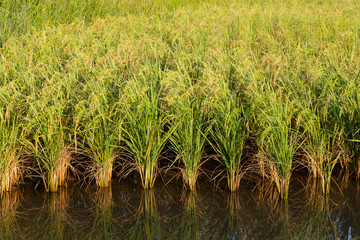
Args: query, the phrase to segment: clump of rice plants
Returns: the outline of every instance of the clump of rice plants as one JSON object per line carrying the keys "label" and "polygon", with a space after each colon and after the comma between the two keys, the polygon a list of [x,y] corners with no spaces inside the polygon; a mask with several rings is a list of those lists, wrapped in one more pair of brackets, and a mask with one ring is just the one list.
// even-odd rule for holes
{"label": "clump of rice plants", "polygon": [[124,141],[126,145],[127,151],[132,157],[131,170],[137,170],[140,175],[142,185],[144,189],[152,188],[155,182],[158,170],[158,160],[162,150],[166,142],[176,126],[176,125],[171,126],[166,132],[165,127],[171,118],[171,115],[163,111],[164,105],[164,101],[162,98],[162,85],[161,80],[163,74],[157,63],[155,66],[151,66],[146,70],[134,76],[129,80],[126,90],[127,96],[125,109],[126,113],[123,126],[124,137]]}
{"label": "clump of rice plants", "polygon": [[207,121],[207,116],[204,110],[204,101],[201,96],[183,94],[185,96],[180,97],[173,107],[174,108],[175,116],[172,124],[179,124],[172,135],[171,134],[170,140],[172,147],[177,155],[177,159],[180,159],[184,165],[184,169],[182,169],[182,174],[185,185],[188,188],[192,191],[196,189],[196,183],[199,173],[199,169],[205,145],[206,138],[210,130],[210,126]]}
{"label": "clump of rice plants", "polygon": [[61,83],[57,86],[53,81],[41,90],[34,88],[32,94],[27,98],[28,113],[26,117],[26,125],[25,130],[27,134],[27,138],[25,144],[29,157],[36,160],[38,171],[43,180],[46,191],[56,192],[59,186],[65,185],[71,160],[71,132],[68,125],[70,121],[71,114],[70,101],[67,97],[66,91],[61,88]]}
{"label": "clump of rice plants", "polygon": [[94,81],[89,83],[84,90],[89,92],[89,96],[87,100],[79,101],[77,108],[77,120],[80,125],[81,130],[79,133],[83,142],[80,142],[81,148],[81,152],[85,155],[90,158],[91,162],[88,174],[95,178],[97,186],[102,187],[108,187],[112,179],[113,165],[117,155],[122,135],[122,128],[123,114],[121,110],[121,105],[119,105],[118,93],[114,92],[118,89],[109,82]]}
{"label": "clump of rice plants", "polygon": [[341,127],[343,136],[344,149],[350,156],[349,162],[351,168],[355,173],[356,179],[360,179],[360,114],[360,93],[359,91],[360,71],[357,76],[354,80],[347,80],[347,86],[343,88],[343,93],[340,95],[339,100],[340,104],[337,104],[339,115],[335,122]]}
{"label": "clump of rice plants", "polygon": [[266,86],[264,91],[262,92],[257,100],[258,108],[258,113],[257,120],[258,126],[261,130],[261,134],[259,140],[260,155],[266,166],[265,172],[270,179],[275,183],[282,199],[287,199],[288,195],[290,180],[292,169],[293,157],[300,146],[299,141],[299,131],[298,126],[294,125],[294,118],[297,110],[293,101],[289,95],[281,91],[281,89],[273,90],[270,86]]}
{"label": "clump of rice plants", "polygon": [[[136,1],[92,0],[83,1],[71,0],[2,0],[0,4],[0,84],[3,92],[8,92],[13,84],[21,94],[21,98],[14,98],[15,104],[21,106],[21,115],[13,109],[3,128],[2,151],[18,161],[21,146],[15,143],[20,131],[26,133],[25,146],[32,160],[36,160],[47,189],[53,191],[63,183],[69,164],[72,143],[77,140],[83,153],[92,159],[93,166],[87,173],[96,177],[98,186],[107,186],[111,178],[112,167],[120,145],[126,146],[126,152],[133,160],[126,167],[139,171],[144,188],[151,188],[155,182],[159,157],[172,132],[178,127],[170,141],[182,165],[185,185],[194,190],[211,124],[213,133],[210,140],[227,169],[228,186],[231,191],[237,190],[243,172],[240,167],[244,140],[248,133],[248,107],[243,103],[254,96],[257,102],[250,107],[258,112],[252,134],[259,137],[259,163],[266,163],[261,171],[275,181],[279,189],[285,194],[291,172],[292,156],[299,146],[298,137],[300,132],[305,134],[300,139],[306,144],[299,152],[309,156],[298,160],[308,165],[315,177],[325,172],[328,180],[336,163],[351,168],[360,179],[360,103],[358,71],[360,51],[358,37],[358,1],[314,1],[298,1],[295,8],[288,0],[270,1],[236,1],[226,2],[217,0],[191,1],[180,0],[160,1],[146,1],[140,4]],[[281,84],[279,79],[287,79],[298,87],[285,86],[283,90],[274,90]],[[328,93],[331,94],[331,113],[326,113],[327,106],[320,106],[328,101]],[[163,89],[163,80],[173,78],[175,84]],[[8,101],[1,101],[2,116],[6,115]],[[219,95],[217,91],[225,82],[229,89]],[[256,84],[271,88],[257,93]],[[324,83],[332,84],[331,91],[322,90]],[[309,106],[302,98],[304,93],[310,95]],[[3,160],[3,170],[13,165]],[[340,9],[335,15],[331,9]],[[240,84],[242,89],[232,89]],[[299,96],[295,101],[291,96]],[[303,91],[310,86],[309,92]],[[23,107],[23,98],[27,105]],[[298,114],[298,108],[304,113]]]}
{"label": "clump of rice plants", "polygon": [[227,176],[228,187],[231,192],[237,191],[240,185],[240,180],[243,174],[241,159],[245,141],[249,134],[249,111],[246,111],[244,104],[238,95],[234,94],[227,90],[223,95],[218,97],[214,105],[213,114],[214,114],[213,125],[211,132],[212,138],[216,143],[212,144],[217,153],[220,155],[226,170]]}
{"label": "clump of rice plants", "polygon": [[[182,46],[183,50],[186,54],[175,57],[174,63],[177,71],[170,72],[167,77],[168,98],[171,105],[171,112],[175,115],[171,124],[177,126],[170,138],[171,147],[176,156],[174,164],[179,160],[181,167],[181,173],[183,178],[184,186],[193,192],[196,188],[196,185],[207,138],[210,132],[211,126],[208,116],[207,94],[205,92],[205,83],[202,78],[204,74],[204,66],[200,55],[195,51],[186,52],[186,47]],[[202,37],[195,40],[202,43]]]}
{"label": "clump of rice plants", "polygon": [[339,141],[339,130],[340,129],[336,128],[331,131],[322,127],[321,128],[320,118],[317,116],[311,116],[314,118],[312,119],[307,118],[305,122],[307,139],[306,137],[304,148],[307,154],[307,156],[310,160],[309,165],[314,178],[321,178],[322,192],[327,195],[330,191],[331,176],[334,168],[340,157],[340,152],[336,148],[336,141]]}
{"label": "clump of rice plants", "polygon": [[16,116],[16,110],[12,109],[10,104],[5,108],[4,104],[0,110],[0,170],[0,196],[4,192],[11,191],[12,187],[18,183],[21,175],[20,166],[20,152],[19,137],[20,127],[17,114]]}
{"label": "clump of rice plants", "polygon": [[305,88],[303,88],[303,93],[298,96],[297,103],[298,107],[302,109],[301,114],[298,118],[304,132],[304,143],[302,148],[305,152],[305,156],[304,160],[309,160],[306,164],[313,178],[320,178],[323,193],[328,194],[330,190],[330,186],[331,176],[334,168],[340,158],[341,154],[340,148],[342,131],[337,121],[334,121],[334,117],[338,110],[335,104],[336,93],[333,79],[330,79],[326,82],[321,84],[311,83]]}

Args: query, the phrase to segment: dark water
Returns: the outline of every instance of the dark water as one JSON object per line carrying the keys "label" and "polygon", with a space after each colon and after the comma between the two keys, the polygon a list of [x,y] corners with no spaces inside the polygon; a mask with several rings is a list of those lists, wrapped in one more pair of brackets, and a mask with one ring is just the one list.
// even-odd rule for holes
{"label": "dark water", "polygon": [[199,184],[196,194],[183,191],[181,184],[171,183],[167,185],[159,184],[152,190],[144,191],[132,184],[121,182],[114,182],[111,188],[99,190],[95,188],[68,187],[55,194],[46,194],[41,190],[35,191],[31,186],[24,186],[17,190],[3,196],[1,202],[0,239],[360,239],[360,185],[355,182],[347,181],[333,183],[332,194],[328,197],[323,196],[316,182],[300,181],[296,179],[292,181],[290,196],[288,201],[280,201],[277,194],[269,185],[258,185],[254,191],[254,186],[245,185],[238,193],[234,194],[219,190],[208,184]]}

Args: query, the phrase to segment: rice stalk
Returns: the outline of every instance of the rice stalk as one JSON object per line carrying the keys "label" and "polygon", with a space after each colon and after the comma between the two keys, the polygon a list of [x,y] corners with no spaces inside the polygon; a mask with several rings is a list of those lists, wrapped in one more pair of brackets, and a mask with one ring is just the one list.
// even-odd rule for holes
{"label": "rice stalk", "polygon": [[204,100],[199,96],[194,95],[190,96],[184,96],[180,97],[173,108],[174,108],[175,116],[172,124],[178,123],[177,127],[174,132],[170,137],[170,140],[172,148],[177,155],[177,159],[181,159],[181,161],[184,165],[184,169],[182,169],[182,173],[185,186],[193,192],[196,188],[196,182],[199,174],[199,170],[207,136],[210,131],[211,126],[207,121],[207,116],[204,110]]}
{"label": "rice stalk", "polygon": [[344,147],[345,151],[347,151],[350,156],[349,162],[351,168],[355,173],[356,179],[360,179],[360,114],[360,94],[359,90],[360,72],[359,72],[356,78],[352,80],[347,80],[347,84],[339,98],[338,97],[339,102],[336,106],[338,109],[339,115],[336,119],[335,123],[336,122],[342,130]]}
{"label": "rice stalk", "polygon": [[122,135],[122,130],[123,114],[121,110],[120,99],[114,99],[113,89],[108,86],[104,86],[97,82],[91,82],[89,88],[89,96],[87,101],[80,101],[77,106],[77,117],[76,121],[79,122],[80,130],[79,134],[82,138],[82,142],[80,142],[81,150],[80,152],[89,157],[92,162],[88,171],[89,175],[95,178],[97,186],[102,187],[108,187],[111,182],[114,162],[118,154]]}
{"label": "rice stalk", "polygon": [[213,127],[211,131],[211,135],[214,142],[213,146],[215,150],[221,157],[222,162],[226,168],[228,187],[231,192],[237,191],[240,185],[240,180],[243,174],[242,164],[241,160],[245,141],[249,135],[249,112],[244,104],[239,97],[226,91],[223,96],[219,96],[215,102],[213,108],[213,113],[214,117],[213,122]]}
{"label": "rice stalk", "polygon": [[299,142],[299,127],[292,124],[297,110],[290,96],[281,92],[281,89],[277,91],[274,91],[270,88],[265,91],[258,100],[259,108],[258,123],[262,131],[259,141],[261,152],[267,167],[266,172],[268,177],[275,183],[280,195],[281,199],[287,199],[288,195],[293,159],[296,152],[301,145]]}
{"label": "rice stalk", "polygon": [[176,127],[176,125],[172,125],[166,132],[165,128],[171,117],[168,113],[164,112],[163,108],[162,89],[162,82],[161,84],[162,73],[157,64],[156,67],[149,67],[148,72],[143,72],[138,75],[133,77],[133,81],[129,82],[127,91],[129,98],[127,99],[125,109],[126,113],[124,123],[124,141],[126,145],[128,153],[132,156],[134,169],[138,171],[140,175],[142,185],[145,190],[153,187],[157,176],[158,159],[168,139]]}
{"label": "rice stalk", "polygon": [[307,137],[304,147],[307,156],[310,160],[310,166],[314,178],[320,178],[321,180],[322,192],[329,195],[330,189],[331,176],[334,168],[340,157],[340,153],[337,147],[337,142],[339,142],[339,136],[341,135],[339,129],[336,127],[331,131],[321,127],[320,118],[317,116],[311,116],[314,118],[312,119],[307,118],[304,125],[308,128],[305,129]]}
{"label": "rice stalk", "polygon": [[[35,158],[40,176],[42,177],[46,191],[56,192],[59,186],[65,186],[70,165],[72,151],[70,147],[71,141],[71,132],[68,125],[70,115],[69,108],[70,101],[66,99],[61,90],[55,88],[55,93],[53,90],[54,86],[51,87],[42,89],[44,95],[42,99],[37,99],[38,97],[34,95],[30,95],[28,99],[28,105],[29,111],[26,117],[26,122],[25,131],[28,137],[24,141],[27,153],[30,158]],[[41,94],[39,91],[37,94]]]}
{"label": "rice stalk", "polygon": [[[1,148],[0,155],[0,179],[1,183],[0,188],[0,195],[4,192],[12,191],[11,190],[13,186],[19,183],[20,178],[21,174],[20,167],[20,149],[18,137],[19,137],[19,130],[20,126],[16,121],[16,117],[11,117],[13,119],[7,119],[10,118],[5,112],[5,114],[0,114],[0,130],[1,128],[0,137]],[[8,108],[7,111],[11,111]]]}

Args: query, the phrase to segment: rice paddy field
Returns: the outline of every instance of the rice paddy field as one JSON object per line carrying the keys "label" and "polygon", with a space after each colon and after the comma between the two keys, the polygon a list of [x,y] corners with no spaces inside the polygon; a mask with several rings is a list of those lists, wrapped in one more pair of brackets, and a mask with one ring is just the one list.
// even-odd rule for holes
{"label": "rice paddy field", "polygon": [[[1,207],[5,220],[19,208],[11,196],[18,195],[26,201],[33,201],[35,192],[49,204],[49,215],[66,221],[64,193],[75,187],[100,203],[101,208],[95,212],[104,228],[108,215],[100,211],[112,211],[112,194],[120,194],[123,202],[131,202],[132,189],[143,190],[138,211],[131,217],[140,216],[133,228],[147,228],[149,220],[154,227],[144,230],[145,235],[127,235],[126,239],[188,239],[256,239],[264,236],[251,233],[257,229],[239,225],[225,235],[198,218],[197,202],[205,192],[214,196],[214,202],[221,193],[236,201],[219,200],[220,208],[232,214],[223,215],[231,226],[240,215],[244,188],[267,201],[254,201],[262,213],[275,211],[282,235],[265,235],[271,238],[287,237],[291,239],[318,238],[311,225],[297,230],[288,222],[293,208],[289,200],[306,191],[309,218],[323,217],[338,232],[338,224],[330,214],[334,201],[349,196],[357,202],[360,173],[360,3],[356,0],[192,0],[146,1],[124,0],[0,0],[0,183]],[[182,204],[184,223],[170,236],[161,235],[160,222],[172,215],[172,204]],[[178,198],[176,192],[183,192],[180,203],[164,200],[161,211],[170,211],[158,215],[155,200],[167,185],[176,189],[171,198]],[[351,239],[360,236],[348,223],[348,235],[325,235],[329,238]],[[98,235],[100,239],[117,238],[112,234],[108,236]],[[50,239],[68,239],[62,235],[55,235]],[[360,222],[360,217],[349,217],[345,218]],[[8,239],[25,238],[9,234]]]}

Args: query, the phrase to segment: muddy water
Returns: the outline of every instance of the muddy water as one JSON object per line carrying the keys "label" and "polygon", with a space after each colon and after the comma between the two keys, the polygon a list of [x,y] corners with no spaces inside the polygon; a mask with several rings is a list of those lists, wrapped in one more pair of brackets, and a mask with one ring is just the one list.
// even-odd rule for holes
{"label": "muddy water", "polygon": [[333,183],[333,192],[328,198],[322,195],[316,182],[296,179],[292,181],[290,196],[288,201],[280,201],[275,191],[267,185],[258,185],[256,189],[251,185],[244,185],[239,192],[234,194],[219,190],[205,183],[199,185],[196,194],[183,191],[181,184],[173,183],[167,185],[159,184],[152,190],[144,191],[130,183],[122,182],[114,182],[111,188],[98,190],[94,187],[82,188],[75,186],[66,188],[55,194],[47,194],[40,190],[34,190],[32,186],[23,186],[18,190],[4,196],[1,200],[0,239],[360,239],[360,185],[355,182],[349,181]]}

